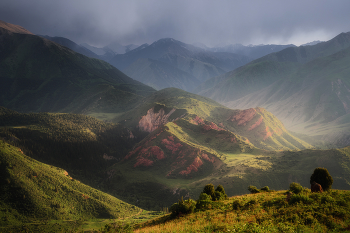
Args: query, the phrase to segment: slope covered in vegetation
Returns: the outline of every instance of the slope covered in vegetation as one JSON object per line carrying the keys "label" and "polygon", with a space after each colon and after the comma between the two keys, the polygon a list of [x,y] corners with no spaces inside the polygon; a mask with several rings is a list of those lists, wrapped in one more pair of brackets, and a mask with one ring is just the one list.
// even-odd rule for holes
{"label": "slope covered in vegetation", "polygon": [[63,168],[69,172],[74,177],[84,181],[91,185],[98,182],[97,180],[106,176],[104,169],[121,159],[132,147],[136,142],[134,137],[131,132],[124,127],[120,125],[102,122],[92,117],[75,114],[49,113],[34,113],[24,114],[0,107],[0,137],[9,143],[18,147],[27,155],[42,162]]}
{"label": "slope covered in vegetation", "polygon": [[[312,146],[290,134],[279,120],[267,111],[261,108],[242,110],[235,110],[225,107],[210,99],[174,88],[167,88],[152,94],[146,98],[144,102],[137,107],[117,117],[115,121],[119,122],[130,128],[151,132],[158,127],[168,122],[175,121],[182,119],[191,123],[199,125],[203,124],[210,128],[211,123],[214,128],[228,131],[246,138],[257,148],[270,150],[311,148]],[[179,123],[178,125],[186,130],[186,127],[191,125]],[[194,137],[199,136],[193,134]]]}
{"label": "slope covered in vegetation", "polygon": [[66,170],[39,162],[25,155],[21,149],[10,145],[0,140],[0,208],[0,223],[1,227],[16,225],[36,221],[53,219],[60,220],[71,220],[99,218],[117,218],[130,216],[138,213],[140,209],[124,202],[112,196],[90,187],[71,177]]}
{"label": "slope covered in vegetation", "polygon": [[328,192],[320,193],[311,193],[309,189],[304,189],[301,193],[292,195],[287,199],[286,191],[268,192],[231,197],[227,200],[213,202],[204,209],[195,212],[191,214],[179,216],[174,218],[169,215],[135,226],[135,232],[209,232],[344,232],[350,231],[349,213],[350,191],[332,190]]}

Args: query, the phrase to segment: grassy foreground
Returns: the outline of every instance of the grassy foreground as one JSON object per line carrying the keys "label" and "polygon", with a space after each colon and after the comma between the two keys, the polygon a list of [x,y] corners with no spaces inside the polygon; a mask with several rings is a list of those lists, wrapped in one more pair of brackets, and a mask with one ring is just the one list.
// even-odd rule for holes
{"label": "grassy foreground", "polygon": [[0,232],[62,232],[98,229],[109,223],[111,218],[117,221],[130,221],[137,222],[154,217],[154,213],[143,210],[135,206],[126,203],[110,195],[90,187],[71,177],[68,172],[60,168],[41,163],[27,156],[17,147],[12,146],[0,140]]}
{"label": "grassy foreground", "polygon": [[213,202],[209,209],[197,211],[191,214],[175,217],[167,215],[135,226],[135,232],[141,232],[145,233],[152,232],[350,232],[350,191],[333,190],[322,193],[311,193],[309,189],[305,189],[299,194],[293,194],[287,202],[286,191],[266,192],[232,197],[224,201]]}

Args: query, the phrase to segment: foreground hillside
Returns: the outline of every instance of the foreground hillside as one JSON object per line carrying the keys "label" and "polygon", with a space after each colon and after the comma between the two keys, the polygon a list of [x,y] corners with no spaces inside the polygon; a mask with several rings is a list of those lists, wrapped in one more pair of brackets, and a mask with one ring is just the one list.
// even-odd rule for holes
{"label": "foreground hillside", "polygon": [[71,177],[68,172],[60,168],[41,163],[25,155],[20,148],[12,146],[0,140],[0,225],[0,229],[7,226],[21,225],[35,221],[50,220],[68,220],[91,219],[101,218],[105,219],[126,217],[134,215],[143,210],[126,203],[112,196],[90,187]]}
{"label": "foreground hillside", "polygon": [[286,191],[268,192],[232,197],[227,200],[213,202],[205,208],[194,213],[180,216],[174,218],[169,215],[135,226],[135,232],[208,232],[348,232],[350,229],[349,218],[350,214],[349,209],[350,195],[350,191],[333,190],[322,193],[311,193],[309,189],[305,189],[299,194],[295,194],[287,201]]}

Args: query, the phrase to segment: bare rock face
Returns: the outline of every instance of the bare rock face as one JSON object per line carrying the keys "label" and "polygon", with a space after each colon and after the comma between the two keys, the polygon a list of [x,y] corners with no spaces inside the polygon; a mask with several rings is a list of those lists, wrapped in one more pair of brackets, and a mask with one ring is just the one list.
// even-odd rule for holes
{"label": "bare rock face", "polygon": [[146,115],[141,118],[138,125],[140,129],[147,132],[151,132],[158,128],[159,127],[167,123],[168,123],[168,118],[169,118],[171,114],[175,112],[175,109],[173,109],[167,114],[166,115],[164,109],[160,109],[158,113],[156,113],[154,112],[154,108],[152,108],[148,110]]}

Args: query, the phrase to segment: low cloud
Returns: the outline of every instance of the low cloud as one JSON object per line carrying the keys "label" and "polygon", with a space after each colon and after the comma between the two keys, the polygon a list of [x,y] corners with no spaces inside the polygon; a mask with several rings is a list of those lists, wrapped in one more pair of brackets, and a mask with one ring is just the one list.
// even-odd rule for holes
{"label": "low cloud", "polygon": [[350,17],[348,10],[350,6],[350,0],[340,0],[335,2],[323,0],[316,0],[304,1],[298,0],[286,2],[277,0],[261,1],[233,1],[185,0],[169,1],[147,0],[143,1],[123,0],[114,1],[108,0],[97,1],[87,0],[62,0],[58,1],[36,0],[5,0],[0,2],[0,20],[20,25],[37,34],[66,37],[78,43],[86,42],[96,46],[102,46],[115,41],[125,44],[135,44],[150,43],[161,38],[170,37],[188,43],[201,42],[209,46],[238,43],[249,44],[267,44],[271,43],[284,44],[293,43],[297,45],[315,40],[328,40],[340,33],[350,31],[349,23]]}

